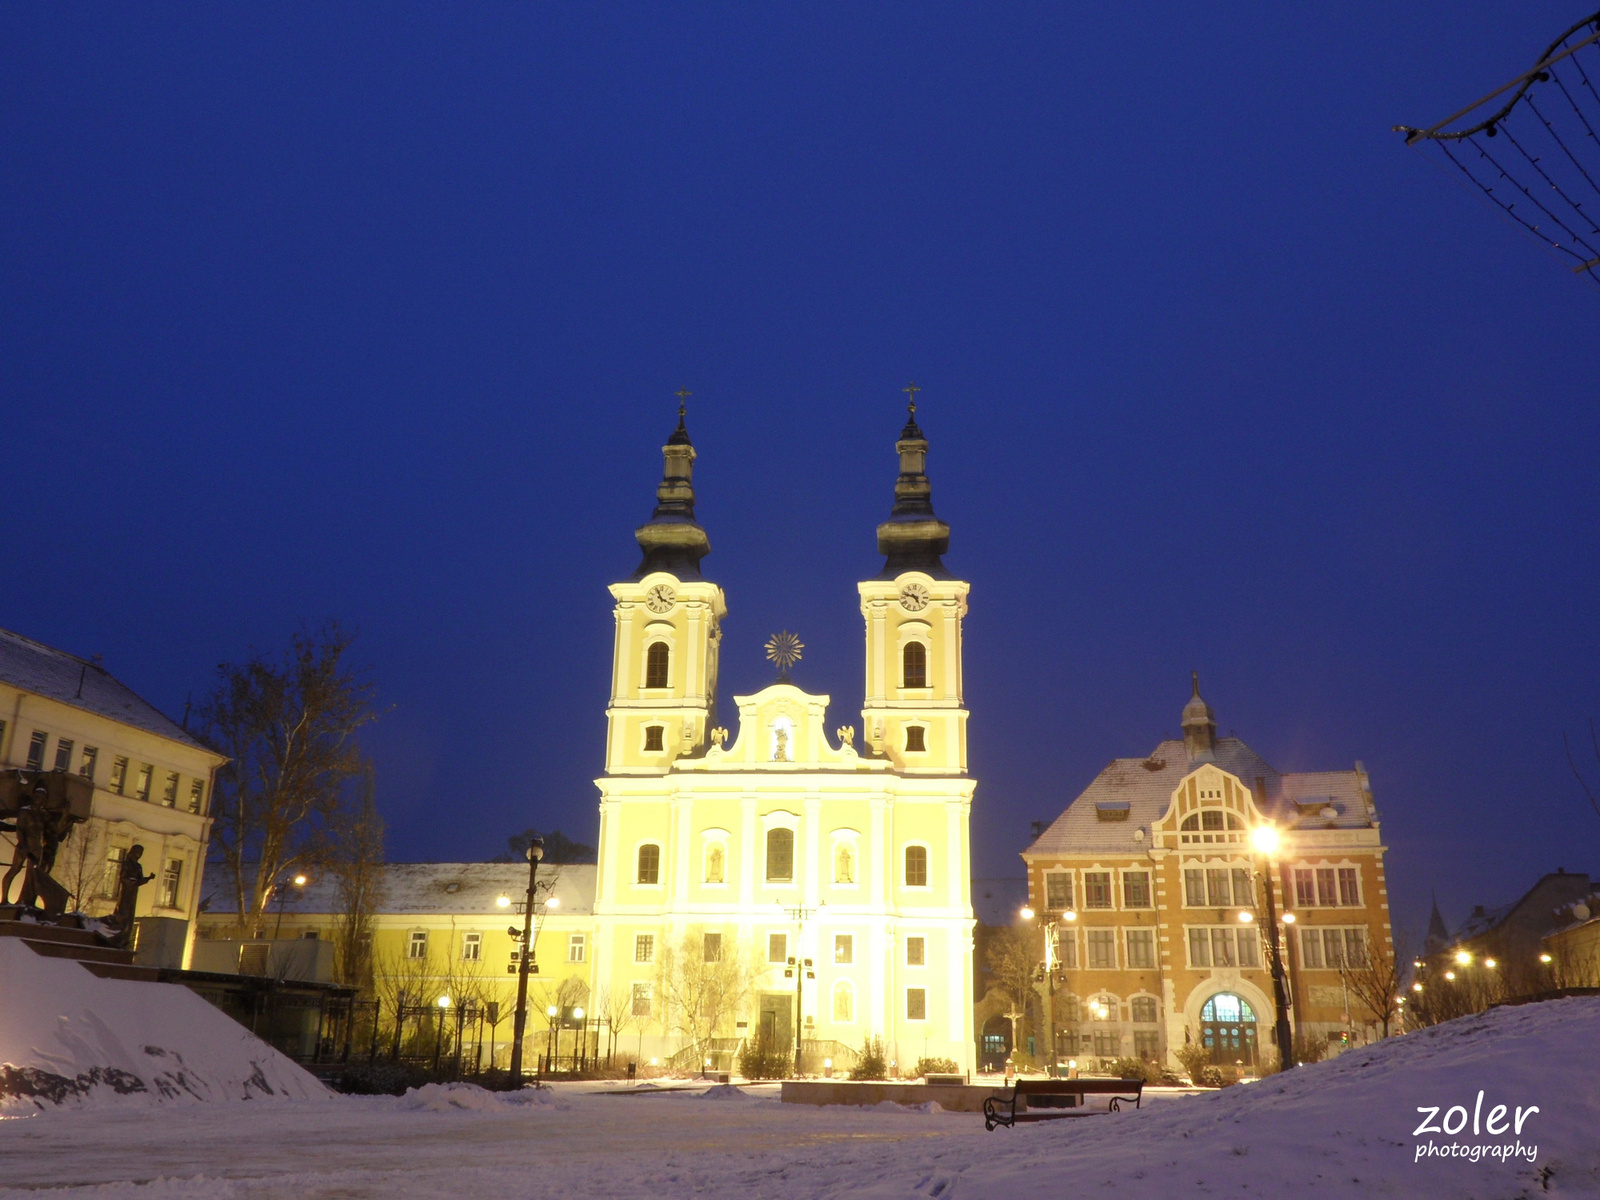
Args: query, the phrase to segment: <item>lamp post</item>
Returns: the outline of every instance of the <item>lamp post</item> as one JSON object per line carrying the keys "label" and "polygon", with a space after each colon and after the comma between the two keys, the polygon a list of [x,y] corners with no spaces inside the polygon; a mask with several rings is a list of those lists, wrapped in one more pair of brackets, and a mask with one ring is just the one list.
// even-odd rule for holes
{"label": "lamp post", "polygon": [[1279,847],[1279,836],[1277,830],[1269,824],[1255,827],[1251,835],[1252,845],[1265,860],[1267,869],[1263,873],[1268,927],[1270,932],[1271,969],[1274,991],[1275,1013],[1275,1035],[1280,1055],[1281,1069],[1295,1067],[1279,923],[1277,917],[1273,881],[1273,861]]}
{"label": "lamp post", "polygon": [[513,1087],[520,1088],[522,1071],[523,1043],[526,1028],[528,979],[530,962],[533,952],[533,917],[537,868],[544,851],[542,839],[532,838],[528,847],[527,856],[530,867],[529,881],[526,895],[525,916],[522,939],[522,952],[519,959],[517,1002],[514,1020],[514,1038],[509,1069]]}
{"label": "lamp post", "polygon": [[799,906],[785,908],[788,918],[795,922],[797,931],[796,945],[797,955],[789,956],[785,976],[792,972],[796,978],[795,1041],[794,1073],[797,1078],[802,1074],[803,1004],[803,981],[808,976],[814,980],[813,960],[803,956],[803,925],[815,914],[815,909]]}
{"label": "lamp post", "polygon": [[[287,887],[280,884],[278,910],[274,932],[274,940],[276,940],[281,932],[281,924],[286,900],[289,893]],[[294,876],[291,881],[296,888],[303,888],[308,882],[307,876],[302,873]]]}
{"label": "lamp post", "polygon": [[[1057,940],[1061,931],[1055,924],[1051,923],[1043,927],[1044,955],[1042,979],[1046,986],[1045,1023],[1047,1054],[1047,1075],[1054,1078],[1057,1074],[1057,1059],[1056,1032],[1054,1018],[1054,994],[1058,981],[1058,972],[1063,968]],[[1077,921],[1077,911],[1069,910],[1062,915],[1061,922],[1071,928],[1069,923]],[[1018,912],[1024,921],[1032,921],[1036,914],[1031,907],[1025,906]],[[1017,1039],[1013,1030],[1013,1043]]]}

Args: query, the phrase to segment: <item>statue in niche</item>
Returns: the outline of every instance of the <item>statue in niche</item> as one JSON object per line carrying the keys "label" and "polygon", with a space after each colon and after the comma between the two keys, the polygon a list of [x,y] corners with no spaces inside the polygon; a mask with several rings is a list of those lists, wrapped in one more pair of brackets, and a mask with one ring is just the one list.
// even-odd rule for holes
{"label": "statue in niche", "polygon": [[709,884],[722,884],[725,880],[725,858],[723,846],[719,843],[712,843],[708,848],[706,856],[705,882]]}
{"label": "statue in niche", "polygon": [[855,732],[854,726],[840,726],[836,732],[842,747],[848,749],[853,748]]}
{"label": "statue in niche", "polygon": [[773,761],[782,762],[791,761],[789,748],[790,732],[786,725],[777,723],[774,727],[774,742]]}
{"label": "statue in niche", "polygon": [[836,850],[835,873],[834,883],[847,884],[854,884],[854,858],[852,849],[848,843],[840,843]]}
{"label": "statue in niche", "polygon": [[111,919],[118,929],[117,944],[125,948],[131,947],[138,892],[142,886],[154,880],[155,876],[144,874],[141,862],[144,846],[135,843],[129,850],[121,865],[117,900],[114,914]]}

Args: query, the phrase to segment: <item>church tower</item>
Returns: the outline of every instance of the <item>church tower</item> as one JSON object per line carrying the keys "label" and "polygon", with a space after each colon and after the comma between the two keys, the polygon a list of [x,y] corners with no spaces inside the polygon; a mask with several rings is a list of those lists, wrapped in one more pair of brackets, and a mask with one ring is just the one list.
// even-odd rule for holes
{"label": "church tower", "polygon": [[678,423],[664,447],[664,476],[657,490],[658,502],[650,520],[635,532],[644,557],[633,577],[609,587],[614,599],[615,636],[606,761],[608,774],[664,774],[677,757],[696,753],[706,744],[713,719],[722,620],[727,610],[721,587],[701,577],[700,562],[710,550],[708,535],[695,519],[692,473],[696,455],[686,427],[684,405],[680,402]]}
{"label": "church tower", "polygon": [[907,421],[895,446],[901,463],[891,515],[877,530],[879,552],[886,557],[884,568],[875,578],[857,584],[866,628],[864,740],[871,751],[889,757],[897,771],[907,774],[960,774],[966,771],[966,727],[968,714],[964,707],[962,659],[962,622],[967,610],[968,583],[954,578],[941,563],[949,543],[949,527],[934,515],[926,466],[928,440],[916,422],[915,385],[910,386]]}

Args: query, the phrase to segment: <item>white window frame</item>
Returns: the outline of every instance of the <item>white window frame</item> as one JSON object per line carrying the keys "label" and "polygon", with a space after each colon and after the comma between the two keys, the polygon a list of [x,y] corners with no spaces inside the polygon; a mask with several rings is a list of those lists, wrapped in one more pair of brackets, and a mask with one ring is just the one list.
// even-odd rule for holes
{"label": "white window frame", "polygon": [[[1041,911],[1050,912],[1076,911],[1078,900],[1077,882],[1074,877],[1076,872],[1069,868],[1048,868],[1042,872],[1041,884],[1043,891],[1040,907]],[[1066,876],[1069,904],[1064,908],[1054,908],[1050,902],[1050,877],[1061,877]]]}
{"label": "white window frame", "polygon": [[[1116,928],[1107,926],[1093,926],[1085,929],[1085,970],[1119,970],[1118,936]],[[1103,946],[1109,943],[1111,961],[1107,964],[1093,962],[1092,950],[1097,943]]]}
{"label": "white window frame", "polygon": [[[908,969],[917,970],[926,968],[928,964],[928,937],[924,934],[911,934],[904,938],[905,951],[903,955],[904,964]],[[920,942],[922,947],[922,959],[920,963],[911,961],[911,944],[914,941]]]}
{"label": "white window frame", "polygon": [[[1128,970],[1155,970],[1159,951],[1154,926],[1131,926],[1123,927],[1122,934],[1124,962]],[[1133,939],[1131,935],[1144,934],[1148,940],[1150,955],[1150,963],[1135,965],[1132,950]]]}
{"label": "white window frame", "polygon": [[[898,871],[902,888],[918,892],[932,891],[934,887],[934,861],[930,846],[927,842],[919,840],[912,840],[902,843],[899,855]],[[924,852],[927,877],[927,882],[919,885],[910,883],[908,879],[908,868],[907,853],[914,848],[919,848]]]}
{"label": "white window frame", "polygon": [[482,961],[482,933],[477,931],[467,931],[462,934],[461,961],[472,962]]}
{"label": "white window frame", "polygon": [[425,929],[413,929],[408,932],[407,947],[407,959],[411,961],[425,960],[428,956],[429,940],[429,931]]}
{"label": "white window frame", "polygon": [[[1119,908],[1131,911],[1147,911],[1155,907],[1155,875],[1149,868],[1121,868],[1116,882],[1117,892],[1117,904]],[[1147,901],[1144,905],[1128,905],[1127,900],[1127,888],[1128,876],[1143,875],[1146,883]]]}
{"label": "white window frame", "polygon": [[653,964],[655,960],[655,951],[656,935],[652,932],[636,932],[633,962],[637,965]]}
{"label": "white window frame", "polygon": [[568,941],[567,958],[567,963],[586,963],[587,947],[587,935],[581,932],[569,933]]}

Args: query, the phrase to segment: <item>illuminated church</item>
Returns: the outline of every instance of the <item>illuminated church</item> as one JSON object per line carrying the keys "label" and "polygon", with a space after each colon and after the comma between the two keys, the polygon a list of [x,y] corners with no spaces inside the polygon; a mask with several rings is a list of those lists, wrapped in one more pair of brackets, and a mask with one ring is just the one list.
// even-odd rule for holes
{"label": "illuminated church", "polygon": [[634,575],[613,585],[615,633],[605,772],[601,778],[593,969],[597,993],[628,998],[645,1057],[669,1058],[694,1040],[682,981],[715,973],[686,968],[739,956],[755,975],[747,999],[716,1020],[716,1055],[758,1038],[792,1050],[799,1034],[811,1070],[877,1036],[905,1070],[925,1055],[973,1066],[969,810],[975,783],[967,774],[961,638],[969,585],[945,569],[950,528],[934,514],[925,463],[928,446],[912,406],[896,445],[900,466],[891,516],[876,530],[883,568],[857,585],[864,624],[865,688],[860,725],[830,725],[827,696],[810,694],[784,680],[735,701],[737,720],[723,720],[715,705],[725,595],[701,570],[711,542],[696,518],[692,473],[696,456],[682,414],[664,449],[665,467],[654,515],[635,532],[643,557]]}

